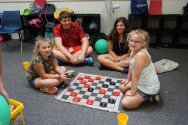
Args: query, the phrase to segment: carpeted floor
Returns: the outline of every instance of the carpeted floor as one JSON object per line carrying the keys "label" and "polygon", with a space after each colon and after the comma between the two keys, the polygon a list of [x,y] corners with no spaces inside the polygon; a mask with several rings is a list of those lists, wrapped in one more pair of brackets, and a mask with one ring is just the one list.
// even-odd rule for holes
{"label": "carpeted floor", "polygon": [[[117,125],[117,114],[109,112],[76,105],[55,100],[52,95],[44,94],[38,91],[31,88],[28,84],[25,78],[25,74],[22,66],[22,62],[25,61],[30,60],[32,55],[33,43],[23,43],[23,54],[20,53],[20,45],[18,40],[12,40],[8,42],[9,46],[8,48],[4,43],[0,43],[2,49],[3,71],[3,75],[4,85],[9,94],[10,97],[23,103],[25,107],[24,110],[24,114],[27,125]],[[153,48],[149,48],[149,51],[152,57],[154,62],[158,61],[162,59],[170,59],[179,63],[180,65],[179,69],[169,72],[163,74],[159,74],[159,79],[161,83],[161,88],[160,92],[161,98],[160,104],[156,105],[149,103],[145,103],[138,108],[134,110],[128,110],[122,109],[120,104],[120,111],[128,114],[129,118],[128,125],[186,125],[188,118],[188,80],[187,76],[188,72],[188,49],[179,49],[161,48],[157,49]],[[112,77],[121,78],[126,78],[127,75],[118,72],[107,70],[99,70],[99,64],[96,60],[97,54],[93,53],[92,57],[95,59],[95,63],[93,67],[87,66],[75,66],[73,67],[67,66],[68,69],[72,69],[76,70],[76,73],[80,72],[96,74],[104,75]]]}

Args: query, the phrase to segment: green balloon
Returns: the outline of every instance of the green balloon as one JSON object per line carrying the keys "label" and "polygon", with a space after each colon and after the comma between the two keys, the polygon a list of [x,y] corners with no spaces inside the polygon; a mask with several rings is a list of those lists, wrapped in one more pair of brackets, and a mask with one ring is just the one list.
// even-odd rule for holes
{"label": "green balloon", "polygon": [[108,42],[107,41],[103,39],[100,39],[96,41],[95,45],[95,49],[98,53],[103,54],[105,54],[108,50]]}
{"label": "green balloon", "polygon": [[4,97],[0,94],[0,125],[9,125],[10,121],[10,110],[9,105]]}

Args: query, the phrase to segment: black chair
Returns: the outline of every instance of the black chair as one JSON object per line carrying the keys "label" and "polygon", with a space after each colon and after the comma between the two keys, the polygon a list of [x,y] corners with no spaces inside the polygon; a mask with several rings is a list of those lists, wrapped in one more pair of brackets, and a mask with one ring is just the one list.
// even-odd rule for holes
{"label": "black chair", "polygon": [[[18,33],[19,38],[21,45],[21,50],[20,50],[22,54],[23,35],[22,24],[22,22],[20,16],[20,11],[3,11],[2,15],[1,24],[0,31],[0,35],[3,34],[7,34]],[[7,46],[8,46],[7,42],[5,41]]]}

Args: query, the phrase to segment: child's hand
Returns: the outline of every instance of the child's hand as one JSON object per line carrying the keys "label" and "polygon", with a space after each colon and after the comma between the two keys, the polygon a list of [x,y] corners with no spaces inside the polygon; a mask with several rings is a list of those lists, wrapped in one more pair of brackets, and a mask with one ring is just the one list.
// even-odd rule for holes
{"label": "child's hand", "polygon": [[125,85],[129,83],[129,81],[130,80],[126,79],[125,80],[121,82],[121,84],[125,84]]}
{"label": "child's hand", "polygon": [[116,58],[115,57],[113,61],[118,62],[119,62],[121,58],[118,56]]}
{"label": "child's hand", "polygon": [[78,58],[79,63],[83,63],[85,58],[83,54],[80,54]]}
{"label": "child's hand", "polygon": [[70,78],[68,78],[64,75],[60,75],[60,77],[63,82],[67,82]]}
{"label": "child's hand", "polygon": [[73,58],[70,58],[71,63],[74,64],[78,64],[79,62],[79,60],[75,57],[71,57]]}

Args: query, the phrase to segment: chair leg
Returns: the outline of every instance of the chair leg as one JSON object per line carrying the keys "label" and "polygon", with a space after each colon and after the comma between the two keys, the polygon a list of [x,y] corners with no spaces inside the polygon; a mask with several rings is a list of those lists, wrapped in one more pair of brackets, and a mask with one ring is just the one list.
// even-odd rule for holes
{"label": "chair leg", "polygon": [[9,40],[4,39],[4,41],[6,45],[6,46],[10,47],[7,42]]}
{"label": "chair leg", "polygon": [[4,41],[7,46],[10,47],[7,42],[8,41]]}
{"label": "chair leg", "polygon": [[18,32],[19,37],[21,46],[20,50],[22,54],[23,49],[22,51],[23,47],[23,30],[19,31],[21,32]]}
{"label": "chair leg", "polygon": [[23,125],[25,125],[25,122],[23,113],[22,110],[20,114],[21,116]]}

